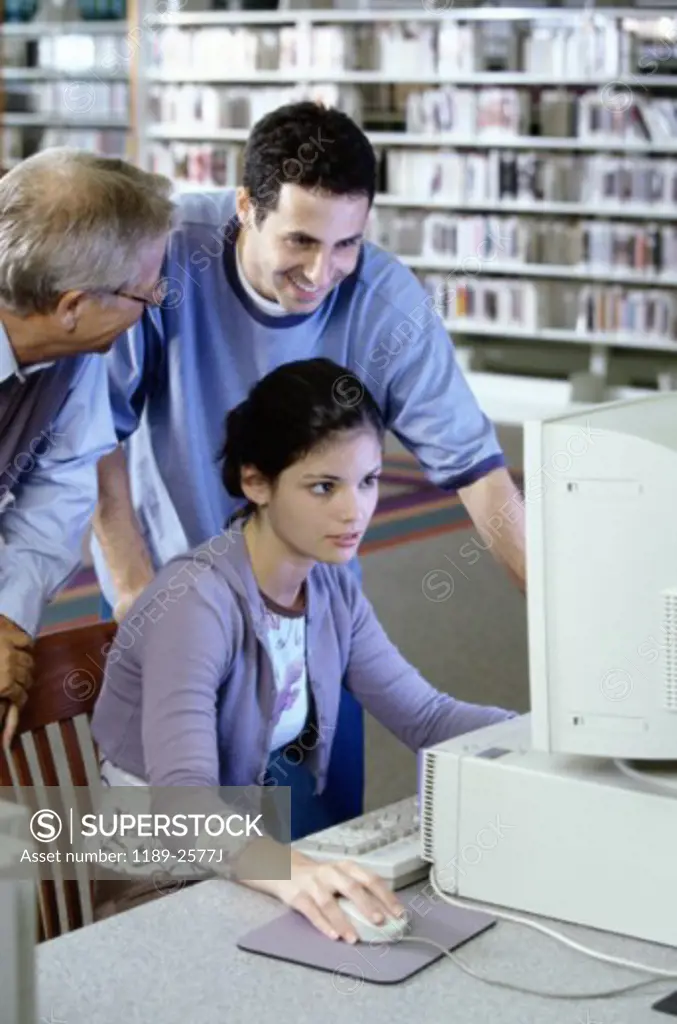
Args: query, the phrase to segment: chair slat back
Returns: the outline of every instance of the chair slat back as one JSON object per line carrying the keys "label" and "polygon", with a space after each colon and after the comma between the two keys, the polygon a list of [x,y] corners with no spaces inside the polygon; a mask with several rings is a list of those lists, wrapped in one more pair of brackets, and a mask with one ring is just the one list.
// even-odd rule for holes
{"label": "chair slat back", "polygon": [[[22,712],[16,734],[8,753],[0,747],[0,785],[12,788],[17,802],[25,802],[22,788],[31,788],[35,803],[48,808],[51,804],[47,789],[58,788],[65,807],[78,807],[77,787],[87,788],[92,804],[97,798],[101,787],[96,746],[90,732],[90,718],[102,683],[106,656],[116,630],[115,622],[103,622],[71,630],[65,630],[39,637],[34,649],[35,665],[34,682]],[[85,864],[75,865],[76,878],[65,878],[62,864],[49,864],[49,879],[41,869],[42,880],[39,885],[40,939],[49,939],[92,922],[92,882]]]}

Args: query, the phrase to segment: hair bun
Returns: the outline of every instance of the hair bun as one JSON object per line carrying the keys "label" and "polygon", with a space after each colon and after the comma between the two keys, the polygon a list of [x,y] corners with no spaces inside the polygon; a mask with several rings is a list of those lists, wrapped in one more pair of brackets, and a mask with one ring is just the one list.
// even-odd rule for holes
{"label": "hair bun", "polygon": [[223,470],[223,482],[229,494],[234,497],[244,497],[241,485],[241,470],[243,462],[246,433],[246,425],[249,409],[249,403],[246,399],[228,413],[226,421],[226,437],[223,452],[224,465]]}
{"label": "hair bun", "polygon": [[238,438],[242,435],[245,420],[250,400],[246,399],[228,412],[226,421],[227,439],[231,437]]}

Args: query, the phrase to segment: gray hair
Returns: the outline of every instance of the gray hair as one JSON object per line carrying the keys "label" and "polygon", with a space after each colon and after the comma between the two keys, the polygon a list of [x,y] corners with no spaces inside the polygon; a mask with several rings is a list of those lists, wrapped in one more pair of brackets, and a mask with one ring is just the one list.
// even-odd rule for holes
{"label": "gray hair", "polygon": [[172,183],[165,177],[144,171],[123,160],[65,147],[44,150],[26,159],[0,179],[0,305],[22,316],[53,311],[60,295],[69,290],[108,292],[128,288],[138,282],[144,246],[160,239],[172,226],[175,207],[171,199]]}

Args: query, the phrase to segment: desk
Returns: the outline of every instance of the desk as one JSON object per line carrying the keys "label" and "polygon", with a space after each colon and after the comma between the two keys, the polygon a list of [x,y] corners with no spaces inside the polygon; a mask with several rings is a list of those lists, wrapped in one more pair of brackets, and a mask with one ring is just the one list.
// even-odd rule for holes
{"label": "desk", "polygon": [[[40,1024],[246,1024],[347,1024],[355,1017],[370,1024],[500,1024],[662,1024],[672,1019],[649,1009],[652,1002],[676,988],[677,981],[662,980],[628,995],[602,1000],[550,1000],[487,985],[464,974],[446,958],[400,985],[380,986],[343,978],[239,951],[235,946],[236,938],[282,912],[284,908],[274,899],[222,880],[209,880],[38,946],[36,951]],[[502,921],[463,949],[462,956],[474,969],[531,986],[556,989],[598,990],[639,979],[639,974],[595,962],[529,929]],[[562,924],[559,929],[602,951],[677,970],[677,951]],[[408,889],[399,894],[405,903]]]}

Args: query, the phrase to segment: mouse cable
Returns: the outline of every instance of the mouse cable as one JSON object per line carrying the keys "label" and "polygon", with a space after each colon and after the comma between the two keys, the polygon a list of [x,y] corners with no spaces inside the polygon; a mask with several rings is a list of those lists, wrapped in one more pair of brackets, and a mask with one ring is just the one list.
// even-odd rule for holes
{"label": "mouse cable", "polygon": [[[541,932],[547,936],[556,940],[583,954],[610,964],[650,974],[658,978],[663,977],[671,979],[677,978],[677,968],[670,970],[643,964],[591,949],[560,933],[538,922],[503,911],[491,908],[485,912],[493,916],[529,927]],[[444,901],[453,905],[468,909],[467,902],[450,896],[442,891],[437,880],[434,869],[430,870],[430,882],[437,895]]]}
{"label": "mouse cable", "polygon": [[[451,952],[441,944],[429,938],[413,936],[404,936],[396,942],[408,942],[412,944],[424,944],[432,946],[439,950],[463,971],[478,980],[488,984],[519,992],[551,999],[574,1000],[578,1001],[611,997],[619,995],[667,979],[655,977],[636,982],[620,987],[599,992],[561,993],[525,987],[502,979],[489,977],[474,970],[456,954]],[[677,973],[672,977],[677,978]]]}
{"label": "mouse cable", "polygon": [[[650,974],[651,978],[595,993],[557,993],[528,988],[500,979],[491,978],[474,970],[461,958],[433,940],[411,936],[404,936],[398,941],[421,942],[438,948],[462,970],[478,980],[523,993],[558,999],[584,999],[603,998],[622,994],[652,984],[660,980],[677,980],[677,969],[671,971],[634,962],[593,950],[537,922],[508,913],[491,909],[486,911],[490,915],[532,928],[566,945],[595,959],[615,965]],[[430,882],[434,890],[441,899],[448,904],[468,909],[467,902],[452,897],[442,891],[439,885],[433,868],[430,870]]]}

